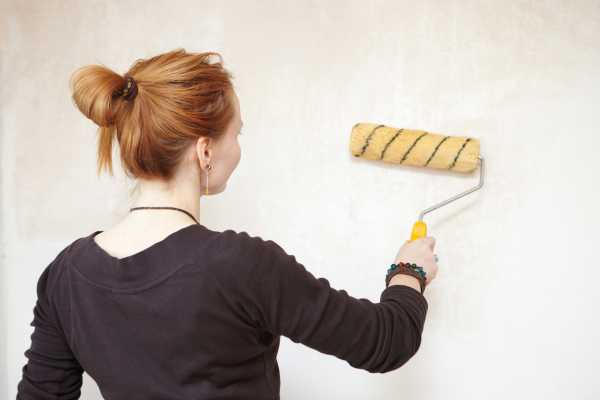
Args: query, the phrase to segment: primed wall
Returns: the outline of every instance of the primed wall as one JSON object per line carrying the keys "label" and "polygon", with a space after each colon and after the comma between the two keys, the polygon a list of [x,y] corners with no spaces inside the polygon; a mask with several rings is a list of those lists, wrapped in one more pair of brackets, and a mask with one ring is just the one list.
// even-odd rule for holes
{"label": "primed wall", "polygon": [[[477,177],[380,164],[354,159],[347,150],[350,128],[359,121],[478,137],[488,165],[485,188],[427,216],[431,236],[436,237],[440,266],[438,278],[427,290],[429,309],[421,349],[405,367],[385,375],[370,374],[283,338],[279,358],[283,399],[412,399],[599,398],[600,324],[598,317],[600,271],[596,249],[600,219],[598,149],[600,145],[600,3],[596,1],[276,1],[140,2],[11,1],[0,4],[2,49],[1,180],[1,327],[1,397],[13,398],[30,341],[36,278],[62,247],[74,239],[115,223],[127,210],[128,185],[120,171],[115,179],[95,176],[95,128],[70,102],[67,77],[80,65],[100,62],[122,73],[135,60],[179,47],[192,51],[218,50],[235,76],[245,124],[242,161],[222,195],[203,199],[201,221],[213,229],[239,229],[277,241],[316,275],[356,297],[378,301],[386,270],[421,210],[477,184]],[[82,399],[101,399],[95,382],[85,375]]]}

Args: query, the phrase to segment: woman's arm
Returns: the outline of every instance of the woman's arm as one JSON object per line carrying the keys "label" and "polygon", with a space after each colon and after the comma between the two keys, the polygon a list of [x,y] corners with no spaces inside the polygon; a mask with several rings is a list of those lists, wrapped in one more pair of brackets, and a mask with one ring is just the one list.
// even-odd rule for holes
{"label": "woman's arm", "polygon": [[250,236],[243,231],[240,235],[245,251],[251,289],[244,295],[254,311],[254,318],[262,328],[276,335],[283,335],[298,343],[302,343],[323,353],[333,355],[346,361],[353,367],[373,372],[387,372],[398,368],[408,361],[419,349],[428,304],[421,293],[415,277],[398,276],[391,285],[382,291],[379,303],[373,303],[368,299],[351,297],[346,291],[331,288],[327,279],[314,277],[305,267],[273,241]]}
{"label": "woman's arm", "polygon": [[30,325],[35,328],[31,336],[31,347],[24,353],[28,360],[26,365],[22,366],[22,378],[17,387],[17,400],[53,400],[57,399],[72,400],[80,398],[80,388],[82,384],[82,375],[84,371],[70,349],[56,317],[55,309],[50,300],[49,291],[49,276],[58,257],[40,275],[37,285],[37,300],[33,312],[33,319]]}

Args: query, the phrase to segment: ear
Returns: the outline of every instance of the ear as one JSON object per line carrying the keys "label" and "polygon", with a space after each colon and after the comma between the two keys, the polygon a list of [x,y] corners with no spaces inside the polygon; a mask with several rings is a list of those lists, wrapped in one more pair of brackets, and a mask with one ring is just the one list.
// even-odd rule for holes
{"label": "ear", "polygon": [[211,146],[212,142],[211,138],[203,136],[200,136],[196,142],[195,149],[200,165],[202,169],[207,169],[207,165],[211,163],[212,157],[212,150]]}

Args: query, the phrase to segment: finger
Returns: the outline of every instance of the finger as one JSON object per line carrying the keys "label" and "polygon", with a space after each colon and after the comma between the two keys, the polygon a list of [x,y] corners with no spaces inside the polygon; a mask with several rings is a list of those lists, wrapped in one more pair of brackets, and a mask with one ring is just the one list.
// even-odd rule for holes
{"label": "finger", "polygon": [[435,238],[431,236],[428,236],[424,238],[425,242],[430,248],[433,252],[436,242]]}

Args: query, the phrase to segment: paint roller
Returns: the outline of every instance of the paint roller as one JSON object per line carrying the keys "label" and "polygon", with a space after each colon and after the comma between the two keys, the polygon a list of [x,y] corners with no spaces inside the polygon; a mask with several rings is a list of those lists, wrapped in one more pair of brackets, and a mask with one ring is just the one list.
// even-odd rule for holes
{"label": "paint roller", "polygon": [[414,129],[397,128],[375,123],[356,123],[352,129],[350,139],[350,150],[352,155],[369,160],[379,160],[384,162],[453,171],[463,173],[469,173],[480,167],[480,176],[478,185],[430,207],[422,211],[412,230],[410,241],[422,238],[427,236],[427,227],[423,219],[424,215],[483,187],[484,167],[484,160],[480,153],[480,142],[476,138],[461,136],[452,136]]}

